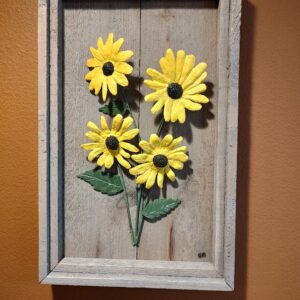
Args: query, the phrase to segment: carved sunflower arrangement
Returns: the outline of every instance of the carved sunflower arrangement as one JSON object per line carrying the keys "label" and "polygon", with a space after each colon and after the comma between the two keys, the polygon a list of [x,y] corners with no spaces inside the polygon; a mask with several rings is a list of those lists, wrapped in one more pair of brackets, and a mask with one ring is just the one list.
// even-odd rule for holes
{"label": "carved sunflower arrangement", "polygon": [[[119,98],[119,92],[118,85],[125,87],[129,84],[126,75],[132,74],[133,68],[127,61],[134,55],[132,50],[120,51],[125,39],[119,38],[114,42],[113,32],[108,34],[105,44],[100,36],[97,42],[97,48],[91,47],[90,50],[93,57],[87,60],[87,66],[89,70],[85,78],[89,83],[89,90],[94,92],[97,97],[102,89],[102,101],[106,101],[109,93],[114,96],[118,96],[118,100],[112,99],[98,110],[107,116],[100,115],[99,126],[90,120],[87,124],[88,130],[85,135],[91,142],[80,145],[82,149],[89,151],[88,160],[97,164],[95,169],[84,172],[78,177],[91,185],[98,192],[112,196],[123,192],[126,206],[130,233],[133,246],[139,246],[144,221],[156,221],[170,213],[180,204],[181,200],[168,198],[150,199],[149,191],[156,186],[162,190],[167,180],[176,181],[176,170],[182,170],[188,158],[186,146],[182,145],[183,136],[174,137],[170,134],[161,137],[161,129],[166,122],[183,124],[186,120],[186,110],[197,111],[201,109],[203,104],[209,101],[207,97],[202,94],[206,89],[204,81],[207,75],[206,69],[207,65],[203,62],[195,65],[196,57],[179,50],[175,55],[172,49],[167,49],[165,55],[159,60],[161,71],[150,68],[146,70],[151,79],[144,80],[145,85],[154,91],[144,97],[145,101],[154,103],[151,109],[153,115],[163,111],[161,122],[156,133],[151,134],[148,140],[142,139],[140,131],[137,127],[124,93]],[[129,196],[123,175],[134,176],[136,185],[136,196],[137,210],[134,223],[131,214],[129,204]],[[110,127],[108,124],[108,118],[112,119]]]}

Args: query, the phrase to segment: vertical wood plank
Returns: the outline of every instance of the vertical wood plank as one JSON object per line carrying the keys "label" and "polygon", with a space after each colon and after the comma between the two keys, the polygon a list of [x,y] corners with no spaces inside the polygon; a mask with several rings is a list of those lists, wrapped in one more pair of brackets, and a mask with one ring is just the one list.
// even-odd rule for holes
{"label": "vertical wood plank", "polygon": [[[141,74],[146,74],[147,67],[153,67],[159,69],[159,59],[169,47],[176,51],[182,49],[195,55],[198,63],[205,60],[208,64],[208,95],[212,104],[208,104],[202,111],[189,113],[185,125],[176,124],[171,126],[170,131],[176,136],[182,135],[185,139],[184,143],[188,146],[191,164],[188,163],[184,171],[177,173],[177,184],[167,184],[166,193],[168,197],[181,198],[183,203],[169,216],[154,224],[145,223],[141,244],[138,250],[138,259],[176,260],[201,261],[211,260],[212,244],[212,211],[214,184],[214,172],[215,138],[218,91],[217,70],[217,1],[151,1],[142,1],[141,22]],[[140,111],[140,127],[144,137],[148,139],[150,134],[156,131],[157,126],[153,125],[154,116],[150,113],[151,104],[142,101]],[[144,95],[151,91],[142,85],[141,90]],[[205,257],[199,259],[198,253],[205,253]]]}
{"label": "vertical wood plank", "polygon": [[48,47],[48,32],[47,23],[48,19],[47,14],[48,12],[46,0],[39,0],[38,29],[38,76],[39,80],[38,87],[38,99],[39,103],[38,105],[39,109],[38,113],[39,129],[39,151],[38,155],[39,193],[39,281],[43,280],[47,275],[49,271],[49,237],[48,233],[49,221],[49,210],[48,203],[49,199],[48,188],[49,188],[48,181],[48,163],[49,147],[47,130],[48,130],[48,95],[48,54],[49,56]]}
{"label": "vertical wood plank", "polygon": [[50,268],[53,269],[62,258],[64,249],[63,240],[63,180],[64,182],[63,163],[64,154],[63,147],[63,69],[62,71],[63,61],[62,24],[62,4],[61,0],[54,0],[50,2],[50,20],[49,24],[50,28],[50,50],[51,54],[49,62],[50,66],[50,85],[49,90],[50,94],[49,99],[50,105],[49,103],[50,111],[49,115],[50,129],[49,127],[50,142],[49,156],[50,162],[49,166],[50,184],[50,215],[51,219],[50,230],[50,247],[51,251],[50,260]]}
{"label": "vertical wood plank", "polygon": [[[79,174],[96,166],[86,160],[87,153],[80,149],[80,144],[88,141],[83,135],[87,131],[86,124],[90,119],[98,124],[100,114],[98,110],[100,106],[98,98],[89,92],[87,83],[84,78],[88,70],[86,66],[86,60],[91,57],[89,46],[95,46],[99,36],[106,37],[109,32],[114,32],[115,38],[122,37],[126,38],[123,49],[132,49],[135,54],[133,60],[135,70],[133,76],[139,76],[139,33],[140,13],[138,0],[124,1],[102,1],[65,1],[64,15],[64,88],[65,134],[65,255],[71,257],[127,258],[133,259],[136,255],[135,248],[131,246],[126,210],[122,194],[112,197],[103,195],[93,190],[90,185],[75,177]],[[131,90],[130,97],[136,103],[134,98],[139,96],[137,92]],[[130,204],[134,207],[134,201]]]}
{"label": "vertical wood plank", "polygon": [[227,117],[228,121],[227,126],[227,156],[226,161],[227,165],[226,176],[226,189],[225,212],[226,217],[225,221],[224,238],[224,278],[227,284],[234,290],[234,285],[235,249],[236,216],[236,192],[237,158],[238,117],[238,107],[239,103],[238,99],[239,87],[239,68],[240,46],[241,3],[241,0],[232,0],[230,4],[230,20],[229,25],[230,29],[228,42],[230,46],[229,58],[230,68],[229,82],[228,99],[228,108]]}
{"label": "vertical wood plank", "polygon": [[212,259],[218,272],[221,274],[223,273],[223,265],[224,259],[223,255],[224,243],[224,221],[225,215],[224,211],[225,205],[225,181],[224,179],[226,175],[226,148],[227,122],[228,90],[229,84],[228,79],[229,61],[228,59],[229,47],[228,43],[230,11],[230,0],[224,0],[219,3],[218,18],[218,92],[218,112],[217,116],[218,122],[216,130],[216,153],[214,165],[215,170],[214,183],[214,188],[213,227],[213,248]]}

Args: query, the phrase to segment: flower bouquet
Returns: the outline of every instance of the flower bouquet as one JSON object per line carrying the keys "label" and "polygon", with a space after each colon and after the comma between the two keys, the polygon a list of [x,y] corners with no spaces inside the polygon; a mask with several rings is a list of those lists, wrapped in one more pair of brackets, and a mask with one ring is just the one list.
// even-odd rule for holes
{"label": "flower bouquet", "polygon": [[[151,109],[153,115],[163,111],[162,117],[156,133],[151,134],[148,140],[144,140],[131,112],[131,108],[124,94],[116,100],[112,99],[100,108],[100,112],[113,118],[110,127],[105,116],[100,115],[100,127],[90,120],[87,124],[89,130],[85,136],[92,141],[81,145],[82,149],[89,151],[88,160],[97,164],[97,169],[86,171],[77,177],[87,182],[98,192],[109,195],[124,193],[130,233],[133,246],[139,246],[144,221],[156,221],[170,213],[181,203],[180,199],[163,198],[151,199],[149,192],[156,184],[162,190],[166,180],[175,181],[176,177],[175,171],[184,169],[184,163],[188,160],[187,147],[181,145],[183,136],[174,137],[170,134],[161,137],[161,131],[165,122],[178,122],[182,125],[186,120],[186,110],[193,111],[198,111],[210,100],[202,93],[206,91],[206,86],[203,82],[207,75],[206,69],[207,65],[203,62],[195,65],[195,56],[180,50],[175,55],[172,49],[167,49],[164,57],[160,59],[161,72],[151,68],[146,69],[151,79],[144,80],[144,84],[154,91],[144,97],[145,101],[154,103]],[[132,74],[133,68],[127,61],[134,55],[132,50],[120,51],[125,39],[120,38],[115,41],[111,32],[104,43],[101,37],[97,40],[97,48],[90,47],[93,58],[87,59],[87,65],[90,69],[85,78],[89,83],[89,89],[97,96],[101,92],[102,99],[105,103],[109,93],[114,96],[120,95],[118,86],[125,87],[129,85],[126,75]],[[129,197],[124,177],[125,173],[133,176],[136,184],[136,203],[137,207],[135,221],[133,222],[129,204]],[[115,165],[118,172],[111,172]]]}

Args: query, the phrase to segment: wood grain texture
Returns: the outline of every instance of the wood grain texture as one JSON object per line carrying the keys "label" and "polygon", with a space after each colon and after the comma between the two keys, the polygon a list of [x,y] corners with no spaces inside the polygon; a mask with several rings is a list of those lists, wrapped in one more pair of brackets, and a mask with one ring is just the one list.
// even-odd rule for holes
{"label": "wood grain texture", "polygon": [[49,148],[47,129],[48,131],[48,124],[47,120],[48,108],[47,102],[48,98],[48,45],[47,20],[48,22],[47,13],[47,5],[46,1],[40,1],[39,4],[38,31],[38,57],[39,61],[38,68],[38,76],[39,80],[38,91],[39,109],[38,113],[39,123],[39,154],[38,158],[39,176],[39,241],[39,279],[40,281],[46,277],[49,272],[49,253],[48,249],[49,241],[48,231],[49,223],[49,218],[48,203],[49,199],[48,190],[48,158]]}
{"label": "wood grain texture", "polygon": [[127,275],[107,274],[74,273],[68,272],[56,272],[54,271],[49,274],[42,283],[44,284],[65,285],[74,285],[97,286],[113,287],[142,288],[169,289],[200,290],[223,291],[230,291],[231,289],[227,284],[223,278],[204,278],[186,277],[158,276],[146,276],[126,274]]}
{"label": "wood grain texture", "polygon": [[[40,173],[41,179],[50,174],[47,182],[40,180],[40,216],[41,220],[40,267],[40,277],[43,283],[165,288],[227,290],[233,289],[234,273],[236,145],[237,130],[239,35],[241,0],[204,1],[125,1],[57,1],[50,2],[48,33],[50,38],[49,54],[50,70],[43,74],[45,63],[45,38],[40,37],[41,51],[39,58],[41,75],[40,95],[48,97],[48,105],[40,99],[41,122],[40,135]],[[126,211],[122,195],[109,197],[93,191],[90,186],[75,177],[93,166],[85,160],[86,154],[78,146],[84,142],[85,125],[88,120],[97,122],[99,118],[97,97],[88,93],[87,84],[84,80],[86,59],[90,57],[89,46],[95,45],[99,35],[105,36],[112,31],[116,37],[126,36],[125,48],[134,50],[135,54],[133,61],[135,73],[131,79],[134,87],[128,91],[144,138],[148,138],[154,130],[153,117],[150,113],[150,105],[140,100],[149,91],[140,85],[139,77],[144,76],[147,66],[158,68],[158,61],[168,47],[195,54],[199,61],[208,61],[208,95],[211,101],[202,111],[188,114],[188,126],[173,126],[169,129],[175,136],[184,135],[192,162],[178,177],[178,183],[167,185],[162,196],[182,198],[183,203],[173,214],[154,224],[145,224],[141,245],[138,250],[131,246]],[[45,26],[46,4],[40,1],[40,24]],[[131,210],[135,215],[134,189],[130,186]],[[49,183],[49,207],[45,192]],[[49,137],[42,126],[48,126]],[[205,257],[199,258],[197,253],[205,253]],[[152,197],[158,196],[158,191],[154,191]],[[50,113],[45,115],[49,104]],[[45,139],[51,147],[46,147]],[[50,84],[46,79],[50,75]],[[189,29],[192,22],[193,30]]]}
{"label": "wood grain texture", "polygon": [[50,198],[49,202],[50,214],[50,225],[51,229],[50,234],[50,268],[53,269],[63,257],[63,250],[64,246],[63,242],[63,225],[64,211],[63,207],[64,187],[64,166],[63,131],[63,64],[62,21],[62,3],[58,0],[50,1],[49,24],[50,29],[49,40],[50,43],[49,48],[50,53],[49,62],[50,83],[49,90],[49,132],[49,157],[50,163],[49,170],[50,184],[49,188]]}
{"label": "wood grain texture", "polygon": [[106,38],[109,32],[114,32],[115,38],[125,37],[124,49],[132,49],[135,54],[132,61],[135,67],[135,72],[133,76],[139,72],[138,64],[139,54],[139,26],[140,18],[139,1],[135,0],[129,3],[128,7],[124,9],[124,2],[120,1],[109,2],[105,1],[92,2],[82,1],[66,1],[64,8],[64,106],[65,132],[64,136],[65,156],[65,256],[76,257],[123,258],[135,258],[135,250],[132,246],[130,239],[126,209],[123,198],[123,194],[111,197],[95,191],[85,182],[75,177],[87,170],[93,169],[96,165],[86,161],[87,153],[80,148],[80,144],[89,141],[83,136],[87,130],[86,124],[90,120],[99,124],[100,114],[98,110],[100,106],[99,98],[88,91],[88,83],[83,79],[88,71],[86,60],[91,57],[89,46],[95,47],[99,36]]}
{"label": "wood grain texture", "polygon": [[[214,165],[215,149],[216,113],[218,105],[217,68],[217,2],[211,1],[185,1],[184,5],[175,1],[142,1],[141,28],[141,73],[146,75],[146,69],[150,66],[160,71],[159,60],[165,53],[166,49],[171,48],[175,51],[182,49],[188,54],[195,54],[198,63],[204,61],[208,63],[208,89],[207,93],[211,102],[200,111],[187,113],[187,119],[185,124],[172,124],[168,129],[166,125],[163,135],[169,132],[176,136],[184,136],[184,145],[188,145],[189,159],[183,171],[176,171],[177,181],[171,184],[167,179],[167,185],[160,196],[182,199],[181,205],[172,214],[155,224],[145,222],[141,243],[138,253],[138,259],[151,259],[185,261],[211,261],[212,229],[212,209],[214,185]],[[149,114],[151,103],[142,102],[140,112],[140,127],[144,137],[148,139],[151,133],[156,132],[157,128],[153,121],[153,115]],[[145,95],[152,91],[144,86],[141,86],[141,92]],[[199,258],[198,253],[205,253],[205,257]],[[158,196],[159,190],[154,193],[153,198]]]}
{"label": "wood grain texture", "polygon": [[187,276],[192,277],[215,278],[222,276],[216,271],[215,267],[212,263],[204,262],[196,264],[193,262],[176,262],[152,260],[133,260],[115,259],[81,258],[64,258],[54,269],[55,272],[74,272],[74,270],[81,273],[122,274],[129,274],[159,276],[163,275],[168,276]]}

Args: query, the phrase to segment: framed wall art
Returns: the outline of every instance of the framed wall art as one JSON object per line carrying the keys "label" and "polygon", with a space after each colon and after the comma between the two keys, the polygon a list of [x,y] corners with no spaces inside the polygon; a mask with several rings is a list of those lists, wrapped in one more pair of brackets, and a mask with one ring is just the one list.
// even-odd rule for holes
{"label": "framed wall art", "polygon": [[241,0],[207,0],[203,1],[153,0],[81,1],[61,0],[39,0],[39,184],[40,258],[39,271],[41,283],[50,284],[158,288],[203,290],[234,290],[236,184],[239,56]]}

